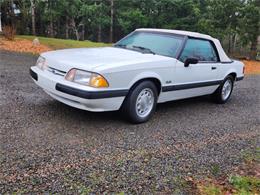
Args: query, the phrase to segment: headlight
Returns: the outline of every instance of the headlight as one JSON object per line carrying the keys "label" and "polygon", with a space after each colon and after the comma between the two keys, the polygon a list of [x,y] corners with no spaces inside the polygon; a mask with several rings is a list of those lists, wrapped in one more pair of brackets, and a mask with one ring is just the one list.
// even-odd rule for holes
{"label": "headlight", "polygon": [[98,88],[108,87],[109,86],[108,83],[104,77],[96,73],[89,72],[81,70],[75,69],[71,69],[67,74],[65,78],[66,80],[77,83],[84,85],[93,87]]}
{"label": "headlight", "polygon": [[48,68],[48,66],[46,62],[45,58],[44,58],[41,56],[39,56],[38,60],[37,58],[36,66],[42,70],[44,70]]}

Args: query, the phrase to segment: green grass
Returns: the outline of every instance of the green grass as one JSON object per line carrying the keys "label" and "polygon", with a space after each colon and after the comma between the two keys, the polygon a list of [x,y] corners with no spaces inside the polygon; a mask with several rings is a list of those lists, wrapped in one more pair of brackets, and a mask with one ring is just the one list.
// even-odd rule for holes
{"label": "green grass", "polygon": [[[238,195],[246,195],[259,194],[260,192],[260,179],[255,177],[245,176],[235,175],[231,175],[229,178],[229,184],[233,187],[231,188],[236,190],[237,191],[233,194]],[[220,187],[213,184],[209,184],[202,187],[202,194],[209,195],[219,195],[224,194],[224,193]]]}
{"label": "green grass", "polygon": [[216,175],[220,174],[221,170],[219,165],[217,164],[213,164],[210,171],[211,171],[211,172],[214,176],[218,176]]}
{"label": "green grass", "polygon": [[231,175],[229,179],[229,183],[237,190],[238,190],[238,194],[244,195],[251,194],[256,194],[260,193],[260,179],[255,177],[243,176],[235,175]]}
{"label": "green grass", "polygon": [[208,195],[221,195],[222,193],[221,189],[218,187],[212,184],[208,185],[203,187],[203,194]]}
{"label": "green grass", "polygon": [[255,162],[260,162],[260,147],[257,147],[255,151],[251,152],[253,151],[244,151],[240,154],[242,154],[242,156],[246,162],[257,161]]}
{"label": "green grass", "polygon": [[[94,42],[86,40],[87,41],[81,41],[62,39],[53,38],[41,37],[36,37],[39,39],[40,43],[49,47],[53,49],[57,49],[74,48],[93,47],[101,47],[110,46],[111,44],[102,43]],[[32,41],[35,37],[36,36],[21,35],[17,35],[16,38],[21,39],[26,39]]]}

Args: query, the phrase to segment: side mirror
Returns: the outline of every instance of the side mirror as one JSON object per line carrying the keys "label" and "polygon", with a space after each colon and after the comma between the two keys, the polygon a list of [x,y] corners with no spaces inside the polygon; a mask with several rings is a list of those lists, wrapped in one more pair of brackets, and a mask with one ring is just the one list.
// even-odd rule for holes
{"label": "side mirror", "polygon": [[191,64],[196,64],[200,61],[196,58],[187,58],[184,63],[184,66],[187,67]]}

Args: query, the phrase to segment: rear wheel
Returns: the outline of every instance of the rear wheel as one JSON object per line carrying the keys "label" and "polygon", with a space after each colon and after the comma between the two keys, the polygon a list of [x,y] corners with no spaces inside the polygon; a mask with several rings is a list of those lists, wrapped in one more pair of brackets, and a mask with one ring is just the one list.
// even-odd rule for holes
{"label": "rear wheel", "polygon": [[218,103],[222,104],[227,102],[229,99],[232,93],[233,89],[234,81],[234,77],[230,75],[226,77],[224,81],[219,87],[213,95],[214,100]]}
{"label": "rear wheel", "polygon": [[150,81],[143,81],[136,86],[132,89],[130,91],[124,102],[123,107],[122,105],[122,110],[126,116],[129,121],[133,123],[142,123],[148,121],[149,119],[152,115],[155,110],[157,102],[158,96],[158,92],[156,87],[154,83]]}

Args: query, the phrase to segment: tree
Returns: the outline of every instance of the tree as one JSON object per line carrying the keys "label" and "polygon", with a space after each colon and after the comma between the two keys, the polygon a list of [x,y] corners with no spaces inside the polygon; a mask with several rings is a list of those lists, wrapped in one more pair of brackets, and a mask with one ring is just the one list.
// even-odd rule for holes
{"label": "tree", "polygon": [[[58,0],[60,1],[56,4],[60,5],[58,7],[61,11],[60,16],[64,18],[65,18],[66,26],[66,33],[68,33],[69,29],[72,29],[75,35],[77,40],[80,40],[80,35],[79,31],[83,24],[83,18],[81,10],[83,6],[83,2],[80,0],[67,1],[65,0]],[[68,36],[68,35],[69,34],[65,35]]]}
{"label": "tree", "polygon": [[32,23],[32,34],[35,35],[36,35],[36,31],[35,18],[35,0],[30,0],[31,5],[31,9]]}
{"label": "tree", "polygon": [[110,0],[110,31],[109,40],[112,44],[113,40],[113,31],[114,17],[114,0]]}
{"label": "tree", "polygon": [[[251,57],[256,56],[257,38],[259,34],[260,0],[160,0],[74,0],[70,1],[66,0],[0,0],[1,4],[2,21],[3,25],[14,25],[20,34],[30,34],[64,38],[70,38],[80,40],[88,39],[98,41],[112,42],[121,38],[137,28],[143,28],[147,27],[156,28],[163,28],[184,30],[195,31],[208,34],[221,40],[222,43],[229,53],[233,53],[235,47],[242,43],[246,46],[250,45]],[[21,13],[19,16],[14,15],[13,4],[20,9]]]}
{"label": "tree", "polygon": [[240,30],[241,38],[245,46],[246,45],[250,43],[250,56],[253,60],[254,59],[256,58],[257,50],[257,40],[260,33],[260,19],[259,21],[260,15],[260,1],[256,0],[248,0],[245,5],[242,12],[243,15],[240,22]]}
{"label": "tree", "polygon": [[85,3],[81,8],[81,12],[83,19],[83,23],[90,28],[92,29],[90,30],[93,35],[93,37],[96,37],[96,40],[100,42],[102,39],[102,33],[103,29],[109,27],[111,24],[111,22],[109,14],[110,6],[107,1],[94,1],[96,2],[91,1],[89,2],[85,2]]}

